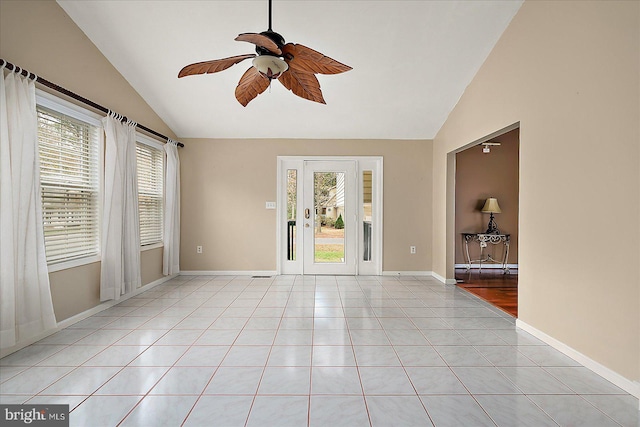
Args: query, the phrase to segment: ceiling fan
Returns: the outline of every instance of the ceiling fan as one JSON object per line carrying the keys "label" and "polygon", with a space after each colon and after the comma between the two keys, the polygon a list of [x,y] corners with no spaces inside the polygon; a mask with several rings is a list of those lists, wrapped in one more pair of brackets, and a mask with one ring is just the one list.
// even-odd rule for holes
{"label": "ceiling fan", "polygon": [[301,44],[286,43],[283,37],[272,30],[271,20],[272,0],[269,0],[269,29],[260,33],[241,33],[234,40],[248,42],[256,45],[256,54],[246,54],[226,58],[194,63],[186,66],[178,73],[178,78],[193,75],[213,73],[224,70],[246,59],[253,58],[253,66],[248,69],[241,78],[235,91],[236,99],[244,106],[268,88],[272,80],[276,79],[280,81],[285,88],[291,91],[296,95],[315,102],[326,104],[321,91],[320,86],[315,74],[336,74],[351,70],[352,68]]}

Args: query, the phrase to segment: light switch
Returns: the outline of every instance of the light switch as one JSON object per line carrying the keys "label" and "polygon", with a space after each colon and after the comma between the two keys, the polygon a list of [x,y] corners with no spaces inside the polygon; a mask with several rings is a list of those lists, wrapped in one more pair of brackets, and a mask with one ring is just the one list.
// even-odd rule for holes
{"label": "light switch", "polygon": [[271,202],[267,201],[266,204],[266,209],[276,209],[276,202]]}

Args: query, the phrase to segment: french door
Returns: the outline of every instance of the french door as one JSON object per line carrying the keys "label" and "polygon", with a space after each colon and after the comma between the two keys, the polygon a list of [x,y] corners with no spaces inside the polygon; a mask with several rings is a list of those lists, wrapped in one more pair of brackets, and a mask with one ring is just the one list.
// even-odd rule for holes
{"label": "french door", "polygon": [[278,270],[280,274],[372,275],[381,274],[382,266],[382,158],[375,157],[315,157],[311,158],[293,157],[278,157],[278,201],[277,206],[278,228]]}

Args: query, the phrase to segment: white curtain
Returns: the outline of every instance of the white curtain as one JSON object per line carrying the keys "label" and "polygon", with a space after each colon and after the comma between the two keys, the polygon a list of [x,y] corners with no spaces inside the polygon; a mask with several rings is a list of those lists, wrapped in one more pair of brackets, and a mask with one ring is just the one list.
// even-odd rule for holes
{"label": "white curtain", "polygon": [[3,77],[4,62],[0,70],[0,347],[4,349],[27,341],[57,326],[51,297],[44,241],[40,185],[39,154],[37,136],[37,121],[34,82],[13,72]]}
{"label": "white curtain", "polygon": [[180,164],[178,152],[177,142],[170,139],[164,147],[167,158],[165,180],[164,232],[163,237],[164,242],[163,261],[163,275],[172,275],[179,272],[180,220]]}
{"label": "white curtain", "polygon": [[103,121],[106,136],[105,147],[105,172],[102,231],[102,247],[100,301],[115,300],[141,286],[140,261],[140,245],[138,203],[135,122],[121,123],[122,117],[111,112]]}

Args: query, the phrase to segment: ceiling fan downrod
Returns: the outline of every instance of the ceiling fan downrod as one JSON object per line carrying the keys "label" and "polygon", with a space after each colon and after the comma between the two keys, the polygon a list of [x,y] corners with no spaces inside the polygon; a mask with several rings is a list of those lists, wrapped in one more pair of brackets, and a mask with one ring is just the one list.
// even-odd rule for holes
{"label": "ceiling fan downrod", "polygon": [[[283,37],[278,33],[274,32],[272,29],[272,0],[268,0],[269,11],[268,12],[268,30],[261,32],[260,34],[265,36],[272,40],[280,49],[285,45],[285,41]],[[279,56],[272,52],[268,49],[261,46],[257,45],[255,51],[259,55]]]}

